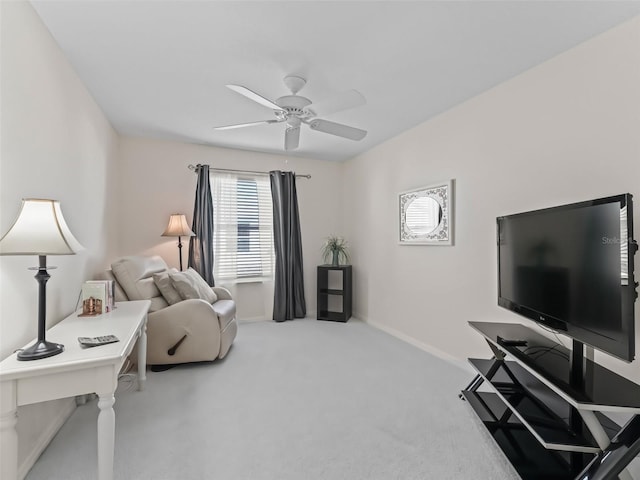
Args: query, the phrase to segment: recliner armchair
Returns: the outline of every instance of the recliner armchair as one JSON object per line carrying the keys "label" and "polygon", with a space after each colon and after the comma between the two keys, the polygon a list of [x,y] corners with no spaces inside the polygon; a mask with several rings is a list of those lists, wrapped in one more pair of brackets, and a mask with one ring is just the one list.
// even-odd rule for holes
{"label": "recliner armchair", "polygon": [[213,303],[197,298],[188,299],[169,305],[154,282],[153,274],[178,271],[169,268],[160,256],[128,256],[113,262],[107,274],[110,279],[114,280],[116,301],[138,300],[147,299],[151,300],[147,326],[147,364],[152,365],[163,365],[213,360],[225,357],[237,333],[236,306],[228,290],[222,287],[210,287],[217,296],[217,300]]}

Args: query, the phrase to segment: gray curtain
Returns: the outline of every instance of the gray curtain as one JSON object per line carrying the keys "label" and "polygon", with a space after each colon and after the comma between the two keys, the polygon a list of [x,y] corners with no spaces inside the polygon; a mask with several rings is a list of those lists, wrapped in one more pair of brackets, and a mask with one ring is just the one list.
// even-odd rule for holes
{"label": "gray curtain", "polygon": [[302,247],[297,198],[295,178],[295,174],[291,172],[269,171],[272,196],[273,210],[275,257],[275,275],[273,320],[279,322],[296,318],[304,318],[306,314],[306,306],[304,292]]}
{"label": "gray curtain", "polygon": [[215,285],[213,273],[214,257],[213,245],[214,223],[214,214],[209,175],[209,166],[199,164],[196,169],[197,173],[197,183],[193,216],[192,229],[196,236],[190,238],[189,249],[188,266],[194,268],[207,282],[211,286]]}

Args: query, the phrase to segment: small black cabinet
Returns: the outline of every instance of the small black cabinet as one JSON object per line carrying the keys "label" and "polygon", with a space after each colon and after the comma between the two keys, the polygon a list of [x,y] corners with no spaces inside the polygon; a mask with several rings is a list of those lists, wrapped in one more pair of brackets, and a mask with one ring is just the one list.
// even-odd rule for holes
{"label": "small black cabinet", "polygon": [[[322,265],[317,267],[317,320],[324,320],[345,322],[351,317],[352,311],[352,265],[346,265],[334,266],[332,265]],[[336,308],[340,303],[342,308]]]}

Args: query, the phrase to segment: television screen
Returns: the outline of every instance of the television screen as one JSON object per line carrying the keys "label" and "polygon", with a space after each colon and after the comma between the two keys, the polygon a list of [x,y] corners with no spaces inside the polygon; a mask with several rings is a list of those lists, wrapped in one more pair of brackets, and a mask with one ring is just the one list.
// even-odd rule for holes
{"label": "television screen", "polygon": [[497,218],[498,234],[498,301],[499,305],[568,335],[579,341],[628,361],[634,359],[634,314],[635,286],[633,278],[633,256],[635,245],[633,241],[632,201],[630,193],[617,196],[501,217]]}

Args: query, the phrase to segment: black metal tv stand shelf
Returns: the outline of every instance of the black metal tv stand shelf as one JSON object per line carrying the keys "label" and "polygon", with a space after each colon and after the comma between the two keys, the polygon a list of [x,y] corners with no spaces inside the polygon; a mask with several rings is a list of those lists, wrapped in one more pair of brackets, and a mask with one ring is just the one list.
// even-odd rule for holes
{"label": "black metal tv stand shelf", "polygon": [[[519,474],[525,480],[633,480],[624,467],[640,453],[640,386],[584,357],[581,343],[575,341],[573,351],[520,324],[470,322],[470,326],[485,337],[493,353],[492,359],[468,359],[478,374],[461,394],[479,417]],[[632,414],[631,419],[622,428],[602,413],[613,412]],[[478,390],[483,383],[490,388]]]}

